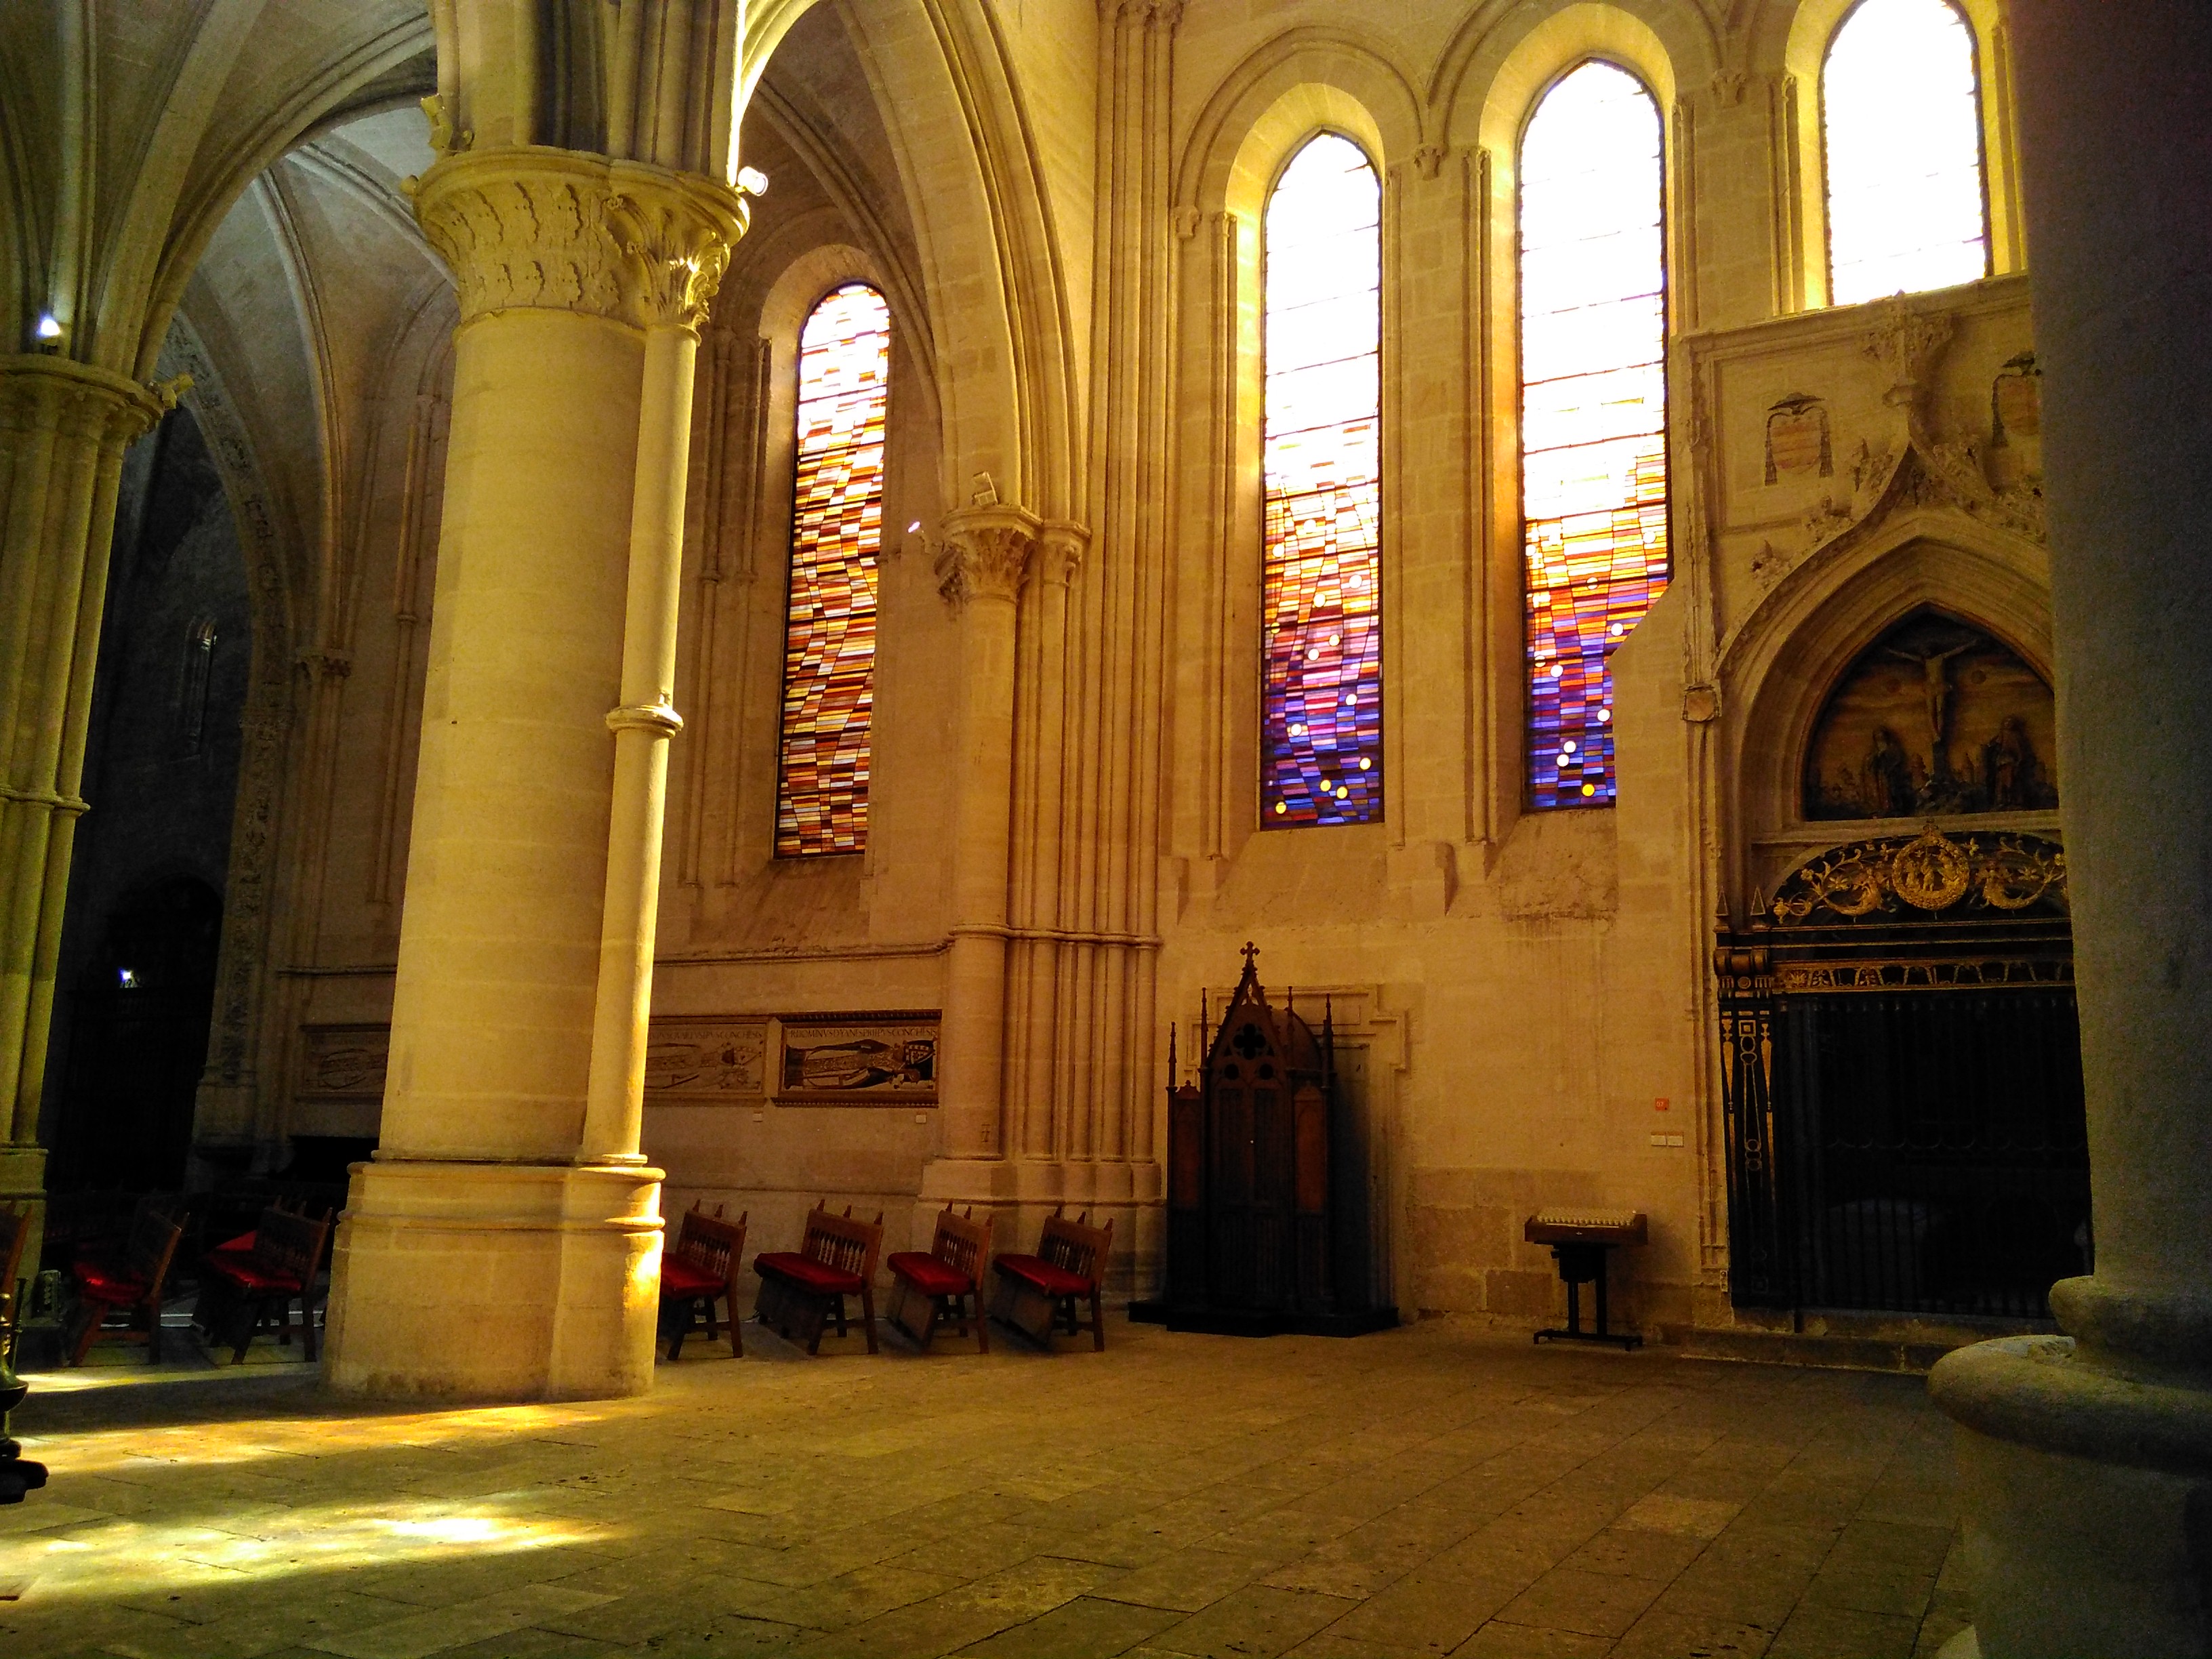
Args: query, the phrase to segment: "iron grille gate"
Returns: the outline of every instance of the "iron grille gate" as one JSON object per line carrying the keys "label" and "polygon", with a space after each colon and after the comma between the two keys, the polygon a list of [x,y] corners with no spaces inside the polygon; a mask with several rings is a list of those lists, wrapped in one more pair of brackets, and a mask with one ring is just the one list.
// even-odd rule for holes
{"label": "iron grille gate", "polygon": [[[1943,838],[1932,829],[1917,840],[1857,844],[1797,872],[1741,933],[1724,928],[1717,953],[1730,1212],[1731,1293],[1740,1305],[2045,1318],[2052,1281],[2090,1270],[2089,1187],[2078,1037],[2061,853],[2024,836]],[[1960,866],[1932,890],[1900,848]],[[2039,862],[2040,884],[2014,880],[2023,861]]]}

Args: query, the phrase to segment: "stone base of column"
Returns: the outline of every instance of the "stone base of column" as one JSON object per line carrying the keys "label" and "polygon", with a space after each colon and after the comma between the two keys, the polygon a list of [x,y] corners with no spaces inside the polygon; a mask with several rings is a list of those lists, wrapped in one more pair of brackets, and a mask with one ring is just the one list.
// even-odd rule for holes
{"label": "stone base of column", "polygon": [[1105,1287],[1117,1301],[1157,1289],[1164,1231],[1162,1172],[1158,1164],[1095,1160],[940,1158],[927,1165],[915,1212],[915,1248],[927,1248],[936,1213],[947,1204],[989,1211],[994,1217],[994,1251],[1026,1252],[1035,1249],[1044,1218],[1060,1206],[1073,1217],[1089,1211],[1092,1225],[1113,1224],[1115,1246],[1106,1272]]}
{"label": "stone base of column", "polygon": [[356,1166],[334,1249],[325,1372],[325,1385],[340,1393],[388,1399],[470,1401],[611,1398],[644,1393],[652,1382],[663,1227],[658,1204],[661,1170],[639,1166],[572,1166],[381,1159]]}
{"label": "stone base of column", "polygon": [[1981,1343],[1946,1356],[1929,1377],[1932,1397],[1960,1425],[1958,1441],[1967,1564],[1976,1612],[1977,1650],[1995,1659],[2125,1653],[2141,1659],[2203,1659],[2212,1645],[2212,1389],[2203,1378],[2125,1375],[2069,1337],[2016,1337]]}

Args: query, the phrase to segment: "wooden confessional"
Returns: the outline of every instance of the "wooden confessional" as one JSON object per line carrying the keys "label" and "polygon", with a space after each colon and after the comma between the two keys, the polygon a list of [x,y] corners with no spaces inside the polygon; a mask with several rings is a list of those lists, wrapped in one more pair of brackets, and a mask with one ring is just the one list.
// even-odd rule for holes
{"label": "wooden confessional", "polygon": [[1376,1306],[1367,1291],[1370,1220],[1360,1151],[1346,1142],[1354,1125],[1337,1097],[1333,1023],[1326,1015],[1319,1036],[1294,1010],[1273,1008],[1257,977],[1255,947],[1247,944],[1241,981],[1205,1044],[1199,1082],[1183,1085],[1171,1074],[1169,1098],[1165,1296],[1147,1310],[1171,1328],[1237,1334],[1356,1334],[1395,1325],[1395,1309]]}

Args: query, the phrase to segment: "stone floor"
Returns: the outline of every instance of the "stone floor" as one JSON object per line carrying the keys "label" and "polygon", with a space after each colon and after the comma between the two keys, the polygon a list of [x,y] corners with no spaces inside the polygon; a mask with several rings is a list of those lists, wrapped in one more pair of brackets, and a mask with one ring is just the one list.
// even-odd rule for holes
{"label": "stone floor", "polygon": [[0,1654],[55,1655],[586,1657],[589,1656],[1315,1656],[1321,1659],[1404,1659],[1404,1656],[1905,1656],[1931,1653],[1962,1623],[1948,1434],[1917,1379],[1531,1346],[1444,1320],[1352,1340],[1180,1336],[1113,1319],[1105,1354],[1072,1346],[1047,1358],[1007,1338],[986,1358],[955,1342],[925,1359],[888,1339],[876,1358],[830,1339],[813,1361],[763,1334],[742,1362],[696,1342],[640,1401],[422,1413],[365,1409],[322,1398],[303,1364],[145,1370],[140,1358],[37,1378],[16,1430],[55,1472],[50,1486],[1,1516]]}

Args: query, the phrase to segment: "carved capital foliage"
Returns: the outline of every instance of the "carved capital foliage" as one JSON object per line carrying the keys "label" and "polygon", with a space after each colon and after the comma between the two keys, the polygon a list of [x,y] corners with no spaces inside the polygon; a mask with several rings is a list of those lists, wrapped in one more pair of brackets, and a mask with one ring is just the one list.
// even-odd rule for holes
{"label": "carved capital foliage", "polygon": [[1069,521],[1052,521],[1042,526],[1034,567],[1036,575],[1045,582],[1062,586],[1069,585],[1079,569],[1091,538],[1088,527]]}
{"label": "carved capital foliage", "polygon": [[150,386],[58,356],[25,354],[0,356],[0,433],[52,432],[58,435],[120,447],[148,433],[192,385],[188,375]]}
{"label": "carved capital foliage", "polygon": [[1035,517],[1021,508],[998,505],[963,509],[947,516],[944,523],[945,539],[933,562],[941,596],[957,611],[975,599],[1015,600],[1028,574],[1040,540],[1040,527]]}
{"label": "carved capital foliage", "polygon": [[452,154],[425,173],[415,186],[415,210],[426,235],[456,276],[462,321],[512,308],[556,309],[599,315],[641,326],[698,327],[748,218],[743,197],[706,179],[644,165],[534,146]]}

